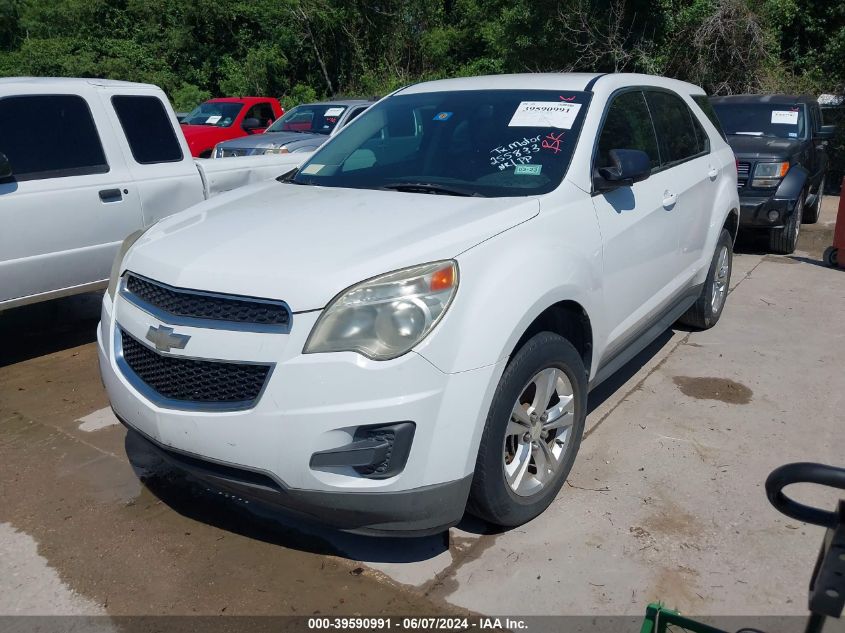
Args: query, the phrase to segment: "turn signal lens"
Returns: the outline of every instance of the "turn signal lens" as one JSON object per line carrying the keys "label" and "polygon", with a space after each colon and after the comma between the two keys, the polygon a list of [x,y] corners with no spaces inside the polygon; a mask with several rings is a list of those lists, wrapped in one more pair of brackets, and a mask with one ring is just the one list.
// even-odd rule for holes
{"label": "turn signal lens", "polygon": [[438,292],[452,288],[455,284],[455,267],[450,264],[450,265],[433,273],[431,278],[430,287],[433,292]]}

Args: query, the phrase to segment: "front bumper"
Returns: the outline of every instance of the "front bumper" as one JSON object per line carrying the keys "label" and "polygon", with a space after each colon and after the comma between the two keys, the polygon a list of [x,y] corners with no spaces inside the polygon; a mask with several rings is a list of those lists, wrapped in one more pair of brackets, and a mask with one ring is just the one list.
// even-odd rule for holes
{"label": "front bumper", "polygon": [[[740,195],[740,226],[752,228],[779,228],[784,226],[794,209],[795,200],[779,199],[772,196],[765,197],[757,196],[746,196]],[[777,213],[776,217],[769,218],[771,212]]]}
{"label": "front bumper", "polygon": [[356,493],[289,489],[269,474],[211,461],[163,446],[143,435],[121,420],[129,428],[127,442],[128,450],[152,452],[169,465],[204,483],[233,495],[281,509],[287,513],[349,532],[385,536],[422,536],[439,533],[456,524],[462,517],[472,479],[472,474],[460,480],[395,492],[360,492]]}
{"label": "front bumper", "polygon": [[[172,350],[171,354],[194,358],[272,363],[273,369],[261,395],[252,408],[235,411],[180,409],[154,402],[132,384],[115,357],[119,327],[142,342],[149,328],[168,324],[118,296],[114,304],[106,294],[97,338],[102,378],[116,416],[153,446],[166,460],[204,480],[248,498],[256,498],[311,517],[341,529],[363,532],[390,533],[409,531],[417,534],[441,530],[460,521],[465,506],[481,433],[492,396],[505,362],[455,374],[445,374],[414,351],[391,361],[371,361],[353,353],[302,355],[301,351],[319,312],[295,314],[288,333],[262,333],[175,326],[179,333],[192,337],[185,350]],[[350,445],[361,427],[392,424],[412,421],[416,426],[407,460],[401,472],[386,478],[367,477],[351,466],[312,466],[313,455]]]}

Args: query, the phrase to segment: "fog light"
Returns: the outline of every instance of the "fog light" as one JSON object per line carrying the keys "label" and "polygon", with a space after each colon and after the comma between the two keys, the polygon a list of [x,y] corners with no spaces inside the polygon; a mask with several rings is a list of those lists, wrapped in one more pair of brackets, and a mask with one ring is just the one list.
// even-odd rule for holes
{"label": "fog light", "polygon": [[768,218],[770,222],[775,222],[779,219],[780,215],[778,211],[774,210],[770,210],[768,213]]}

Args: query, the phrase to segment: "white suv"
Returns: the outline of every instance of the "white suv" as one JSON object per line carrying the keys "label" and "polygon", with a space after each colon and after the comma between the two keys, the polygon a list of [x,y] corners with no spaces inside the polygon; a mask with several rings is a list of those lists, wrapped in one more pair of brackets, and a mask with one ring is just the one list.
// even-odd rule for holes
{"label": "white suv", "polygon": [[734,155],[710,119],[705,93],[691,84],[645,75],[534,74],[453,79],[413,85],[384,98],[329,142],[295,173],[215,198],[160,222],[120,251],[104,303],[98,339],[103,378],[116,414],[146,445],[191,474],[245,498],[262,499],[348,530],[382,533],[436,532],[456,523],[466,510],[503,527],[521,524],[541,513],[556,496],[575,460],[584,427],[588,392],[678,319],[701,329],[716,324],[726,301],[739,208]]}

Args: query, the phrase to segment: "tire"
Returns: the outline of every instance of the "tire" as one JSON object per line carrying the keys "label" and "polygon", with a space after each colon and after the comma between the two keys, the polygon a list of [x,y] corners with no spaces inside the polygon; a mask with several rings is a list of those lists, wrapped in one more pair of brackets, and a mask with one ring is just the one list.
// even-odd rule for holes
{"label": "tire", "polygon": [[[587,395],[587,375],[580,355],[568,340],[552,332],[541,332],[529,339],[515,354],[506,368],[496,390],[486,422],[479,450],[467,510],[494,525],[509,527],[521,525],[543,512],[555,498],[571,470],[583,435]],[[542,398],[537,384],[547,384],[546,393],[551,395],[541,416],[534,412]],[[552,464],[552,469],[541,468],[541,464]],[[541,431],[545,427],[553,430]]]}
{"label": "tire", "polygon": [[826,249],[823,254],[823,260],[826,265],[832,268],[838,267],[838,249],[832,246]]}
{"label": "tire", "polygon": [[769,237],[769,243],[771,251],[778,254],[790,254],[794,252],[797,245],[804,210],[806,194],[801,192],[795,207],[785,226],[777,229],[771,229]]}
{"label": "tire", "polygon": [[683,324],[698,329],[709,329],[717,323],[725,306],[730,286],[730,280],[732,269],[733,247],[733,240],[728,230],[723,228],[718,240],[708,272],[707,279],[697,300],[678,321]]}
{"label": "tire", "polygon": [[825,185],[825,175],[823,175],[818,187],[817,198],[813,205],[805,207],[802,222],[806,224],[814,224],[818,222],[820,216]]}

